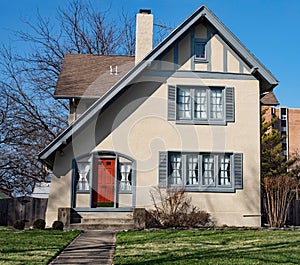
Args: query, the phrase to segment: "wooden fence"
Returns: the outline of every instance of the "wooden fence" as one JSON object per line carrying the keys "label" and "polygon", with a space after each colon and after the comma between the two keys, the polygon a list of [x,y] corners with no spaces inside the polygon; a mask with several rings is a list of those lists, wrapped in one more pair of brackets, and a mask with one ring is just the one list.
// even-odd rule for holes
{"label": "wooden fence", "polygon": [[290,206],[287,219],[287,224],[296,226],[300,226],[300,200],[296,199],[293,199]]}
{"label": "wooden fence", "polygon": [[26,226],[31,226],[35,220],[40,219],[45,219],[45,213],[47,205],[47,199],[41,198],[23,197],[18,198],[0,199],[0,225],[5,226],[10,226],[14,224],[18,220],[26,220]]}

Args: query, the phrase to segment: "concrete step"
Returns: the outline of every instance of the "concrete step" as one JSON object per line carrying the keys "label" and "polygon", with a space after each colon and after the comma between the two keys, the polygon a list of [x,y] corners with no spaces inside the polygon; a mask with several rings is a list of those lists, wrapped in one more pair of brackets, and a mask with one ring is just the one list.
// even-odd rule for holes
{"label": "concrete step", "polygon": [[134,224],[134,222],[132,218],[124,218],[120,219],[114,218],[85,218],[81,219],[81,224],[118,224]]}
{"label": "concrete step", "polygon": [[134,224],[129,223],[125,224],[120,223],[118,224],[110,224],[92,223],[73,223],[75,224],[70,224],[70,229],[73,230],[107,230],[111,231],[122,230],[131,230],[135,228]]}

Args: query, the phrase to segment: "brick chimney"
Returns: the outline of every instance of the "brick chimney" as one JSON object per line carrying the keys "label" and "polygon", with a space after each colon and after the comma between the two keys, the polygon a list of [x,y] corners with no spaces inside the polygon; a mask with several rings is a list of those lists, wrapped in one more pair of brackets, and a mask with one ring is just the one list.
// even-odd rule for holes
{"label": "brick chimney", "polygon": [[153,15],[151,14],[151,10],[145,9],[141,9],[139,13],[136,16],[136,39],[135,58],[135,62],[136,64],[142,60],[145,56],[147,54],[152,50],[153,27]]}

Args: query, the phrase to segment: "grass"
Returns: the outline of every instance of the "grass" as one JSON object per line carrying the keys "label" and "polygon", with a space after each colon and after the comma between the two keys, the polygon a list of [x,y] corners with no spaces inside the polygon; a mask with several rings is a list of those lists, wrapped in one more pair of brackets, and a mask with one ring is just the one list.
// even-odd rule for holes
{"label": "grass", "polygon": [[23,231],[5,230],[0,230],[0,264],[31,264],[29,265],[37,264],[47,264],[66,246],[79,234],[79,231],[75,231],[67,232],[51,230],[27,230]]}
{"label": "grass", "polygon": [[164,231],[140,232],[126,232],[118,233],[117,238],[117,244],[114,264],[128,264],[132,265],[153,264],[219,264],[240,264],[300,264],[300,231],[264,230],[212,230],[208,231],[192,230],[168,230]]}

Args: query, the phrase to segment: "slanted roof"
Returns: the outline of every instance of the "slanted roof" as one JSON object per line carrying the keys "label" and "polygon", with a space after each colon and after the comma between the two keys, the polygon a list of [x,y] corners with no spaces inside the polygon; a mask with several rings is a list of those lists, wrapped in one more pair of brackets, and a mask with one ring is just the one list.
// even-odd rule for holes
{"label": "slanted roof", "polygon": [[62,69],[57,82],[54,94],[54,98],[80,98],[84,97],[89,98],[97,97],[98,98],[102,96],[134,66],[134,57],[130,56],[121,56],[99,55],[77,54],[66,54],[63,62]]}
{"label": "slanted roof", "polygon": [[279,102],[275,95],[273,91],[271,92],[267,92],[266,94],[262,95],[261,100],[261,104],[267,106],[275,106],[279,105]]}
{"label": "slanted roof", "polygon": [[261,93],[270,91],[279,83],[276,79],[260,62],[254,55],[250,53],[247,49],[219,20],[207,7],[202,6],[196,11],[173,31],[159,44],[145,56],[145,58],[134,67],[126,74],[106,93],[60,135],[39,154],[39,158],[50,167],[52,167],[54,162],[55,152],[67,144],[72,141],[72,135],[80,131],[94,116],[98,114],[101,109],[120,93],[123,89],[137,78],[144,69],[145,69],[165,51],[172,45],[194,24],[201,18],[211,24],[218,32],[218,33],[235,52],[249,65],[252,70],[252,74],[256,76],[260,81],[260,87]]}

